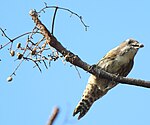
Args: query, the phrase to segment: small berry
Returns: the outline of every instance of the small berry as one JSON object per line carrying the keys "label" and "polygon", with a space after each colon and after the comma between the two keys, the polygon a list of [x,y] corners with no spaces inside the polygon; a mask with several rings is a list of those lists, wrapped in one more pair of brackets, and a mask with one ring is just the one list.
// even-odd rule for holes
{"label": "small berry", "polygon": [[23,57],[23,54],[19,53],[17,53],[17,58],[20,59]]}
{"label": "small berry", "polygon": [[20,48],[21,47],[21,43],[17,43],[17,48]]}
{"label": "small berry", "polygon": [[36,51],[36,48],[35,48],[31,51],[31,55],[35,55]]}
{"label": "small berry", "polygon": [[7,79],[7,82],[11,82],[13,79],[10,75]]}
{"label": "small berry", "polygon": [[15,55],[15,51],[13,50],[11,50],[10,53],[11,56],[14,56]]}

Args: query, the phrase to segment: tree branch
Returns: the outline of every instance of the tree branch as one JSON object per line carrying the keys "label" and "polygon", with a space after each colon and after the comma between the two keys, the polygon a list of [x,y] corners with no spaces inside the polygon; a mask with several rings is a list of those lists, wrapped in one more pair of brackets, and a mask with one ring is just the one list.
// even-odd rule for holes
{"label": "tree branch", "polygon": [[41,32],[41,34],[45,37],[46,41],[46,43],[53,47],[65,57],[66,61],[70,62],[72,64],[81,68],[86,71],[87,71],[92,74],[100,78],[104,78],[107,79],[121,83],[126,84],[138,86],[149,88],[150,88],[150,81],[139,80],[130,78],[122,77],[112,74],[109,73],[103,70],[98,68],[94,65],[92,66],[83,61],[76,55],[71,52],[62,46],[62,45],[49,31],[44,24],[40,21],[38,17],[38,13],[34,10],[31,10],[29,13],[32,18],[32,19]]}
{"label": "tree branch", "polygon": [[57,107],[56,106],[53,110],[52,114],[48,121],[47,125],[53,125],[53,124],[59,113],[59,108]]}
{"label": "tree branch", "polygon": [[[82,16],[81,16],[67,8],[65,8],[57,6],[48,6],[47,3],[44,3],[45,5],[44,9],[43,7],[38,13],[37,11],[38,14],[42,12],[45,12],[46,9],[51,8],[55,8],[55,11],[59,10],[57,9],[67,11],[72,14],[71,15],[71,16],[74,15],[78,17],[85,28],[86,32],[87,30],[87,29],[89,26],[84,23]],[[53,17],[54,20],[55,16],[55,14]]]}

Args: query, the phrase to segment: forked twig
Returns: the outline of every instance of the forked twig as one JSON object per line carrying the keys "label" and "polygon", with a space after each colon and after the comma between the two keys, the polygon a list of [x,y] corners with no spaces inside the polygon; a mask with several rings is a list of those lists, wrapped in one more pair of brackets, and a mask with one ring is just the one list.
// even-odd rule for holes
{"label": "forked twig", "polygon": [[[67,8],[56,6],[48,6],[47,3],[43,3],[45,4],[45,7],[43,8],[38,12],[37,13],[45,12],[46,9],[51,8],[55,8],[56,12],[58,9],[68,11],[70,13],[72,14],[70,15],[74,15],[78,17],[85,28],[85,31],[87,31],[87,29],[89,26],[84,23],[82,16],[79,15],[71,10]],[[56,11],[56,9],[57,9],[57,10]]]}

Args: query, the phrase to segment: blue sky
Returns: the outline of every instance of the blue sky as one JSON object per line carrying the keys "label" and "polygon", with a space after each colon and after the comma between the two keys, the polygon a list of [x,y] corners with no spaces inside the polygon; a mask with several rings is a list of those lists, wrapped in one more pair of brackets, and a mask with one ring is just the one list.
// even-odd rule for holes
{"label": "blue sky", "polygon": [[[120,84],[109,92],[108,94],[94,104],[88,113],[79,122],[76,117],[72,117],[72,113],[80,98],[85,87],[90,74],[80,69],[81,79],[79,77],[75,68],[68,63],[64,65],[61,60],[52,63],[50,68],[47,70],[42,66],[43,71],[41,74],[37,69],[33,68],[34,65],[30,62],[24,62],[19,69],[16,76],[10,84],[5,80],[12,72],[19,62],[9,56],[9,53],[6,46],[6,48],[0,51],[0,59],[3,59],[0,63],[0,97],[1,101],[0,106],[0,125],[7,125],[11,124],[16,125],[22,124],[23,125],[45,125],[51,113],[52,109],[56,106],[60,107],[60,113],[54,124],[57,125],[71,124],[82,125],[84,124],[89,125],[93,124],[112,125],[127,125],[134,124],[139,125],[146,124],[150,124],[149,114],[150,110],[149,108],[150,102],[149,98],[150,94],[149,89],[138,87]],[[40,10],[44,6],[44,2],[48,2],[48,5],[56,5],[70,9],[82,16],[86,24],[90,26],[86,32],[79,19],[74,16],[70,17],[70,13],[60,10],[58,11],[55,25],[55,35],[60,42],[68,49],[77,54],[85,61],[90,64],[94,64],[106,54],[111,49],[128,38],[133,38],[146,45],[138,53],[135,59],[135,64],[133,70],[128,76],[134,78],[138,78],[146,80],[150,80],[148,75],[150,69],[149,65],[150,61],[149,57],[150,41],[149,43],[150,22],[150,18],[149,14],[150,10],[150,0],[123,0],[125,1],[117,0],[110,1],[110,0],[81,1],[77,0],[73,1],[69,0],[52,0],[46,1],[40,0],[36,1],[26,0],[23,1],[15,0],[10,1],[6,0],[1,2],[0,7],[0,28],[6,28],[9,35],[12,38],[22,33],[32,30],[34,24],[29,15],[29,10],[32,9]],[[53,11],[48,9],[45,14],[41,14],[41,20],[48,27],[50,27]],[[0,37],[1,44],[7,40]],[[22,44],[26,41],[23,40],[19,40]]]}

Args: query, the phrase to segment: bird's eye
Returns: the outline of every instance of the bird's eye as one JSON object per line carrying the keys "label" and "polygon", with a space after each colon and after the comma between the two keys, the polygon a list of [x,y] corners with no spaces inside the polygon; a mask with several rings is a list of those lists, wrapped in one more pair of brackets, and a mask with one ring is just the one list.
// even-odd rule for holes
{"label": "bird's eye", "polygon": [[134,40],[132,39],[128,39],[127,38],[126,43],[129,44],[133,43]]}
{"label": "bird's eye", "polygon": [[128,44],[131,44],[133,42],[130,40],[129,39]]}

